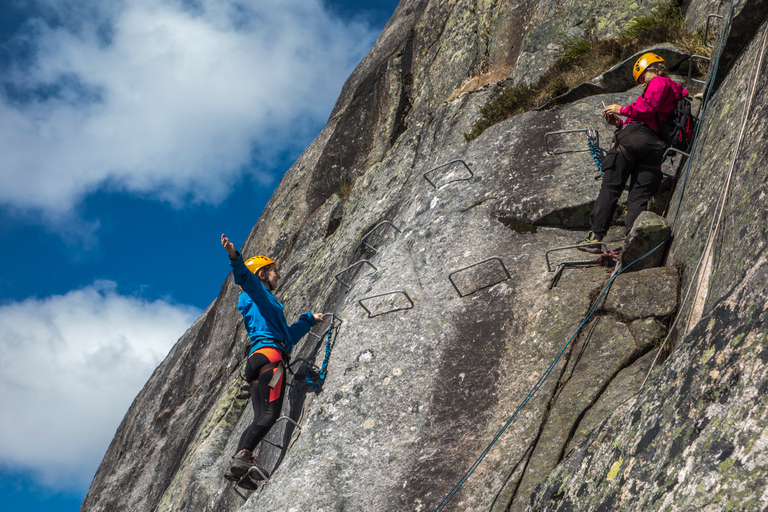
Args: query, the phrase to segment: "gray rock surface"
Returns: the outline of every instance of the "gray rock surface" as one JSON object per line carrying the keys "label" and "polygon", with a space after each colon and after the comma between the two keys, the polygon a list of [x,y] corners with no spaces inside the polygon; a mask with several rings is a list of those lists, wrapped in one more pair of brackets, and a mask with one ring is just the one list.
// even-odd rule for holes
{"label": "gray rock surface", "polygon": [[663,262],[666,248],[662,244],[670,237],[671,229],[663,218],[651,212],[647,211],[641,213],[636,219],[632,228],[626,239],[622,253],[622,266],[633,272],[659,266]]}
{"label": "gray rock surface", "polygon": [[633,77],[632,68],[636,60],[645,53],[650,52],[658,53],[664,59],[669,70],[676,70],[679,65],[690,57],[684,51],[670,44],[661,44],[644,49],[636,54],[597,76],[575,87],[569,91],[555,98],[554,103],[559,104],[568,103],[594,95],[621,92],[631,89],[637,85]]}
{"label": "gray rock surface", "polygon": [[[766,178],[765,145],[766,75],[757,69],[768,28],[764,22],[713,96],[703,118],[703,128],[684,188],[678,187],[671,217],[677,217],[669,260],[683,267],[683,290],[694,284],[678,327],[677,346],[655,376],[637,395],[631,397],[569,454],[541,488],[529,510],[764,510],[768,505],[766,482],[768,478],[765,395],[768,375],[766,343],[766,286],[768,282],[768,261],[765,256],[766,211],[763,191]],[[697,287],[703,289],[704,304],[701,320],[688,321],[689,305]],[[709,266],[697,265],[710,237],[710,226],[716,234],[716,254]],[[722,225],[714,231],[713,217],[724,196]],[[742,126],[745,130],[741,144],[737,143]],[[747,110],[748,100],[753,95],[752,107]],[[710,279],[699,280],[701,273]]]}
{"label": "gray rock surface", "polygon": [[602,307],[606,312],[617,315],[629,322],[637,319],[650,317],[663,318],[671,315],[677,310],[678,286],[679,280],[677,270],[673,267],[659,267],[636,272],[629,272],[619,275],[608,292]]}
{"label": "gray rock surface", "polygon": [[[280,262],[285,278],[277,292],[289,321],[308,309],[334,312],[341,320],[323,388],[314,392],[298,385],[289,391],[283,412],[301,425],[280,422],[258,449],[259,462],[274,475],[256,491],[241,498],[221,477],[252,412],[238,390],[248,340],[234,302],[239,291],[229,276],[218,297],[174,347],[135,400],[110,445],[83,504],[82,511],[194,510],[198,511],[433,510],[508,421],[508,427],[453,500],[447,510],[654,509],[692,503],[696,509],[723,509],[736,503],[765,507],[765,387],[768,380],[764,311],[766,283],[764,183],[764,72],[731,182],[728,208],[710,268],[702,321],[677,325],[677,347],[653,372],[651,385],[639,390],[678,303],[677,266],[682,267],[683,289],[699,279],[694,273],[740,126],[759,38],[733,67],[709,106],[685,188],[676,190],[675,235],[668,266],[618,275],[595,317],[582,324],[611,274],[603,267],[568,269],[553,290],[547,290],[546,250],[571,244],[586,233],[587,218],[599,186],[589,153],[545,154],[544,133],[598,125],[604,147],[612,132],[600,120],[601,102],[628,104],[640,89],[587,97],[549,111],[529,112],[495,125],[469,144],[464,140],[482,105],[498,92],[497,80],[534,79],[550,60],[560,31],[576,30],[595,15],[604,34],[653,3],[602,2],[586,8],[579,4],[404,0],[372,49],[347,81],[326,127],[289,170],[243,246],[243,254],[268,253]],[[321,325],[296,348],[294,357],[320,361],[325,348]],[[585,150],[585,136],[576,134],[554,141],[562,149]],[[362,258],[371,262],[343,273],[348,289],[333,277]],[[566,251],[551,255],[555,263],[585,256]],[[355,185],[347,198],[337,194],[341,178]],[[362,237],[386,219],[397,227],[381,226],[362,245]],[[471,164],[472,176],[460,163],[433,169],[458,158]],[[549,367],[549,378],[525,399]],[[380,315],[371,319],[359,302]]]}

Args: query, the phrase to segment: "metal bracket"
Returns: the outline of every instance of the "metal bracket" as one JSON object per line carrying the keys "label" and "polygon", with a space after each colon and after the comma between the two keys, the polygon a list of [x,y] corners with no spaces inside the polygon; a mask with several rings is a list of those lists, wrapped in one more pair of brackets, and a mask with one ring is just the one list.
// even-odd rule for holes
{"label": "metal bracket", "polygon": [[589,152],[589,149],[575,150],[553,151],[549,150],[548,137],[554,135],[576,133],[585,133],[589,139],[593,131],[594,133],[592,138],[596,139],[599,148],[599,132],[591,127],[574,130],[565,130],[546,133],[544,137],[545,145],[545,149],[548,154],[553,155],[584,152]]}
{"label": "metal bracket", "polygon": [[[286,421],[292,424],[301,431],[301,426],[293,420],[288,416],[281,416],[274,422],[276,423],[282,420]],[[278,448],[281,450],[285,449],[285,447],[277,444],[268,440],[265,437],[262,441]],[[264,477],[263,473],[259,469],[259,473]],[[267,479],[263,478],[265,480]]]}
{"label": "metal bracket", "polygon": [[275,422],[275,424],[280,421],[283,420],[288,422],[292,424],[300,430],[301,430],[301,426],[295,421],[288,416],[280,416]]}
{"label": "metal bracket", "polygon": [[[474,175],[470,167],[471,164],[467,164],[464,160],[456,159],[443,164],[437,166],[427,171],[423,174],[424,178],[437,190],[451,183],[458,181],[467,181],[471,179]],[[427,175],[432,172],[439,169],[457,163],[461,163],[471,175],[467,178],[460,178],[449,181],[445,183],[438,188],[436,184],[431,181]]]}
{"label": "metal bracket", "polygon": [[[399,291],[388,292],[375,295],[363,298],[358,300],[358,304],[367,312],[368,316],[367,318],[371,318],[382,315],[398,311],[412,309],[414,305],[413,301],[405,291],[397,290]],[[407,307],[402,307],[375,314],[371,314],[373,313],[363,304],[363,301],[393,294],[403,294],[406,298],[411,305]]]}
{"label": "metal bracket", "polygon": [[[448,278],[452,285],[459,295],[460,298],[474,293],[481,290],[498,284],[511,278],[510,274],[503,262],[500,258],[494,256],[454,271],[449,274]],[[453,280],[452,276],[458,273],[492,260],[498,260],[506,275],[506,279],[480,287],[468,294],[462,294]]]}
{"label": "metal bracket", "polygon": [[548,287],[550,290],[556,285],[560,278],[563,272],[566,267],[583,267],[600,266],[601,264],[598,259],[597,261],[571,261],[561,262],[556,269]]}
{"label": "metal bracket", "polygon": [[378,228],[383,225],[388,225],[395,229],[399,234],[403,232],[399,229],[392,223],[388,221],[382,221],[373,228],[365,235],[363,237],[361,241],[364,246],[376,253],[377,251],[375,248],[366,243],[366,239]]}
{"label": "metal bracket", "polygon": [[333,313],[328,313],[323,316],[332,316],[331,322],[331,326],[330,324],[326,330],[320,335],[314,333],[310,331],[307,333],[318,339],[322,339],[327,334],[329,329],[335,324],[337,329],[344,321]]}
{"label": "metal bracket", "polygon": [[[582,247],[591,247],[598,246],[602,247],[602,252],[608,252],[607,245],[603,242],[598,242],[591,244],[580,244],[556,248],[548,250],[545,254],[545,259],[548,271],[552,272],[553,270],[550,265],[549,256],[550,253],[555,252]],[[578,261],[567,262],[572,264],[579,263],[593,263],[593,260],[583,260],[576,262]]]}
{"label": "metal bracket", "polygon": [[[247,499],[238,489],[239,484],[243,482],[246,479],[248,479],[255,483],[257,482],[250,476],[254,473],[257,473],[261,477],[260,480],[265,482],[268,478],[264,472],[255,465],[248,469],[248,470],[238,481],[233,484],[233,488],[238,495],[243,499]],[[274,444],[273,442],[269,444]]]}
{"label": "metal bracket", "polygon": [[691,77],[692,69],[692,59],[697,58],[711,62],[711,58],[705,56],[699,55],[691,55],[689,59],[688,72],[688,79],[694,82],[703,84],[707,84],[707,81],[698,80]]}
{"label": "metal bracket", "polygon": [[663,155],[662,161],[666,160],[670,153],[677,153],[685,156],[686,157],[690,158],[690,154],[674,148],[673,147],[668,147]]}
{"label": "metal bracket", "polygon": [[709,14],[706,21],[704,39],[704,46],[710,48],[714,48],[714,45],[711,45],[707,44],[709,28],[710,28],[710,20],[713,18],[717,18],[721,20],[724,19],[724,16],[716,14]]}
{"label": "metal bracket", "polygon": [[368,260],[361,260],[356,262],[342,270],[335,275],[335,279],[343,285],[349,290],[351,289],[351,286],[340,279],[339,276],[345,272],[359,265],[363,264],[367,264],[371,266],[375,271],[365,276],[366,277],[375,273],[379,270]]}

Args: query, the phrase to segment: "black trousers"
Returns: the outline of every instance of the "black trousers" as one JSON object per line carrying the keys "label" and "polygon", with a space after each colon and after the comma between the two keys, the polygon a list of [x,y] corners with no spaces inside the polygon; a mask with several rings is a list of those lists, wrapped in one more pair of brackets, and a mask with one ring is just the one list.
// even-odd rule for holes
{"label": "black trousers", "polygon": [[615,212],[618,200],[629,179],[628,212],[626,218],[625,236],[630,231],[637,217],[646,209],[649,199],[658,192],[662,178],[660,166],[666,147],[655,132],[645,125],[638,123],[629,123],[614,134],[615,148],[608,151],[602,162],[603,174],[602,185],[590,217],[591,228],[594,234],[605,237]]}
{"label": "black trousers", "polygon": [[251,401],[254,413],[254,419],[252,423],[242,434],[238,445],[237,452],[244,448],[252,452],[257,445],[265,436],[278,418],[281,411],[285,389],[286,378],[284,374],[282,380],[280,398],[269,403],[270,392],[269,383],[275,371],[269,370],[259,374],[260,370],[266,365],[270,363],[269,359],[263,354],[255,353],[248,360],[245,371],[245,379],[252,383],[250,389]]}

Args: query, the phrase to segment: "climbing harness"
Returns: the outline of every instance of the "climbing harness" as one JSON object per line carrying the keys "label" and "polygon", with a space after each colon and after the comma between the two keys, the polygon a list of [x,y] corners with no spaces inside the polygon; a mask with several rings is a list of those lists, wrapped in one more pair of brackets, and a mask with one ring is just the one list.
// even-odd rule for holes
{"label": "climbing harness", "polygon": [[327,332],[326,349],[324,359],[318,374],[317,375],[317,381],[314,381],[310,376],[310,369],[308,368],[305,372],[305,380],[309,385],[310,388],[315,389],[319,388],[324,382],[329,359],[330,358],[331,350],[334,344],[335,340],[333,333],[335,329],[335,325],[334,318]]}

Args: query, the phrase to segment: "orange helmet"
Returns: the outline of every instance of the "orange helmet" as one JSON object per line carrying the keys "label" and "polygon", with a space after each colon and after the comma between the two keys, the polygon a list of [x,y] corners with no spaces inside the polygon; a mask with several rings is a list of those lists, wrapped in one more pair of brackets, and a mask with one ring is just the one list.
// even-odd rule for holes
{"label": "orange helmet", "polygon": [[258,255],[248,259],[245,263],[246,267],[253,273],[256,274],[257,271],[262,268],[275,263],[273,260],[268,257],[262,255]]}
{"label": "orange helmet", "polygon": [[642,75],[650,65],[659,62],[663,63],[665,62],[663,58],[657,54],[650,52],[642,55],[635,63],[633,69],[633,74],[635,81],[639,84],[639,80]]}

